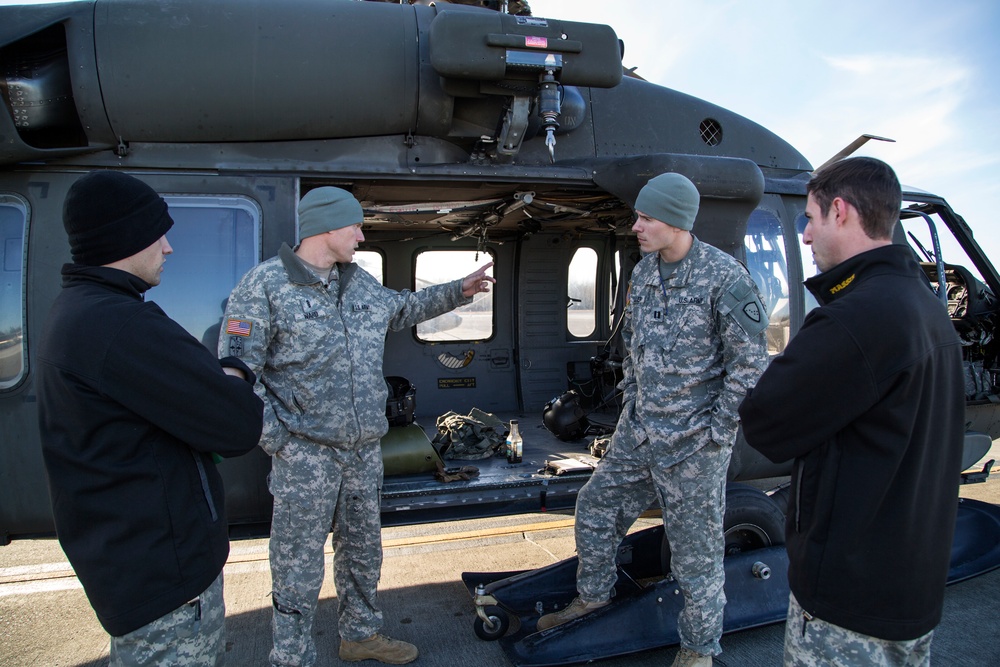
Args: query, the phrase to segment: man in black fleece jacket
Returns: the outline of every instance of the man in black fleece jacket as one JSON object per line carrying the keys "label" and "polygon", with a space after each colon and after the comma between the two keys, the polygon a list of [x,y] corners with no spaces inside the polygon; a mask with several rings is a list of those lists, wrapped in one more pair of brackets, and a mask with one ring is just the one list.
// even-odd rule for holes
{"label": "man in black fleece jacket", "polygon": [[165,201],[143,182],[122,173],[98,170],[72,184],[64,204],[63,216],[74,262],[63,267],[63,290],[53,304],[37,354],[38,403],[42,445],[58,538],[104,628],[111,634],[111,665],[222,665],[225,651],[222,571],[229,549],[222,480],[213,463],[213,453],[226,457],[241,455],[256,447],[262,427],[263,404],[253,391],[254,375],[238,358],[217,359],[154,303],[144,301],[144,292],[159,283],[165,257],[172,252],[165,235],[172,224]]}
{"label": "man in black fleece jacket", "polygon": [[807,187],[806,227],[801,240],[811,246],[819,274],[805,282],[822,306],[811,312],[783,354],[774,360],[739,408],[746,441],[775,462],[795,459],[786,528],[791,596],[785,639],[785,665],[929,665],[932,632],[940,620],[957,509],[964,425],[964,385],[960,344],[945,307],[933,293],[910,248],[891,242],[901,203],[899,182],[889,165],[871,158],[850,158],[816,172]]}

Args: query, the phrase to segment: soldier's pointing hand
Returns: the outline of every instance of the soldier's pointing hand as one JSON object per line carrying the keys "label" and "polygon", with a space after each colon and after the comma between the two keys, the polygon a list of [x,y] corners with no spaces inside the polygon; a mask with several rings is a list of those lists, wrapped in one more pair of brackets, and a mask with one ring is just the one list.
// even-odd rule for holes
{"label": "soldier's pointing hand", "polygon": [[488,293],[490,290],[490,285],[496,282],[495,278],[486,275],[486,271],[493,266],[493,262],[489,262],[473,273],[464,278],[462,284],[462,295],[467,298],[473,296],[478,293]]}

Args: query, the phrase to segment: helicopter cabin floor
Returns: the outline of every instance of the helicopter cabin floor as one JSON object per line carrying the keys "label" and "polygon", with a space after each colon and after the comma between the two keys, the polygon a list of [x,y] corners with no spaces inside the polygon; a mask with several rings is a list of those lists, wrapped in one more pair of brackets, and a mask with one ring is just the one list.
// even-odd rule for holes
{"label": "helicopter cabin floor", "polygon": [[[448,470],[470,466],[478,470],[468,481],[441,482],[436,479],[433,471],[402,475],[386,475],[383,486],[382,515],[383,525],[393,525],[560,510],[572,510],[578,492],[586,482],[598,460],[590,455],[589,446],[594,439],[594,434],[574,441],[561,441],[544,426],[542,415],[496,413],[496,417],[506,424],[516,418],[523,441],[523,454],[521,463],[510,463],[502,451],[491,457],[477,460],[444,459],[443,464]],[[436,419],[418,417],[415,423],[421,427],[430,441],[437,435]]]}

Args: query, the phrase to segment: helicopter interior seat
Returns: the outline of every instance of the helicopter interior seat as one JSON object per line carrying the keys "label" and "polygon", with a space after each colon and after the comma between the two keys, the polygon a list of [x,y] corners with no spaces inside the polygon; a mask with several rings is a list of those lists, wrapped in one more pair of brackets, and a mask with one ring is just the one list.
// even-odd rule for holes
{"label": "helicopter interior seat", "polygon": [[[990,310],[990,305],[978,281],[967,268],[961,265],[945,264],[944,283],[947,295],[948,312],[957,328],[961,329],[974,326],[978,318]],[[939,284],[937,264],[931,262],[921,262],[921,266],[931,283]]]}
{"label": "helicopter interior seat", "polygon": [[[968,269],[961,265],[945,264],[945,288],[947,292],[947,308],[956,332],[963,343],[963,354],[966,376],[966,400],[997,400],[992,374],[982,358],[969,357],[967,350],[978,349],[980,344],[989,338],[989,315],[995,307],[995,301],[982,283],[978,281]],[[921,262],[921,266],[932,284],[938,283],[936,263]],[[967,439],[967,452],[971,446]]]}
{"label": "helicopter interior seat", "polygon": [[[965,267],[945,263],[945,286],[948,296],[948,310],[958,330],[961,326],[961,322],[955,321],[960,319],[964,316],[955,314],[961,307],[958,302],[962,300],[962,293],[971,294],[977,283]],[[913,256],[919,263],[928,281],[928,285],[937,293],[938,277],[937,265],[935,261],[929,261],[920,255],[911,242],[902,224],[896,224],[893,230],[892,243],[898,245],[903,245],[909,248]],[[914,237],[913,241],[918,243]]]}
{"label": "helicopter interior seat", "polygon": [[785,258],[776,251],[772,251],[775,256],[774,260],[767,257],[756,257],[755,260],[748,258],[747,268],[750,272],[750,276],[756,284],[764,303],[769,319],[775,320],[775,313],[784,313],[784,317],[778,317],[779,320],[788,318],[788,295],[782,282],[775,274],[776,269],[771,267],[781,266]]}
{"label": "helicopter interior seat", "polygon": [[788,315],[788,298],[785,289],[777,279],[771,276],[766,289],[762,294],[768,315],[773,319],[776,313],[783,312],[785,316],[777,319],[787,319]]}
{"label": "helicopter interior seat", "polygon": [[748,256],[747,263],[747,268],[761,295],[768,314],[772,314],[780,306],[780,302],[785,298],[784,291],[780,281],[768,267],[774,266],[774,260],[764,255],[769,254],[779,254],[775,251],[770,252],[760,251]]}
{"label": "helicopter interior seat", "polygon": [[747,268],[760,293],[769,323],[767,330],[768,349],[773,353],[781,352],[787,344],[788,340],[789,303],[785,288],[769,267],[776,267],[775,260],[769,259],[766,255],[772,253],[759,251],[748,256]]}

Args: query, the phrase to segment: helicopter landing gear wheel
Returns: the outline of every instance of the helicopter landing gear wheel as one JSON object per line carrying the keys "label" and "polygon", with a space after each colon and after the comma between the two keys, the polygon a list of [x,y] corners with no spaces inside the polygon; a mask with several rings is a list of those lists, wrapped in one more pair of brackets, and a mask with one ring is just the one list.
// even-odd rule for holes
{"label": "helicopter landing gear wheel", "polygon": [[726,555],[733,555],[784,543],[784,514],[776,502],[759,490],[744,484],[732,483],[727,486],[726,499],[727,504],[724,525]]}
{"label": "helicopter landing gear wheel", "polygon": [[[778,504],[764,493],[748,485],[740,483],[729,483],[726,490],[726,509],[724,517],[725,555],[733,555],[776,545],[784,544],[784,514]],[[660,557],[663,574],[670,572],[670,560],[671,554],[668,540],[664,534]]]}
{"label": "helicopter landing gear wheel", "polygon": [[477,616],[474,621],[474,633],[481,639],[485,641],[496,641],[505,635],[510,626],[510,618],[507,612],[495,606],[485,607],[484,611],[489,621],[490,625],[481,618]]}

